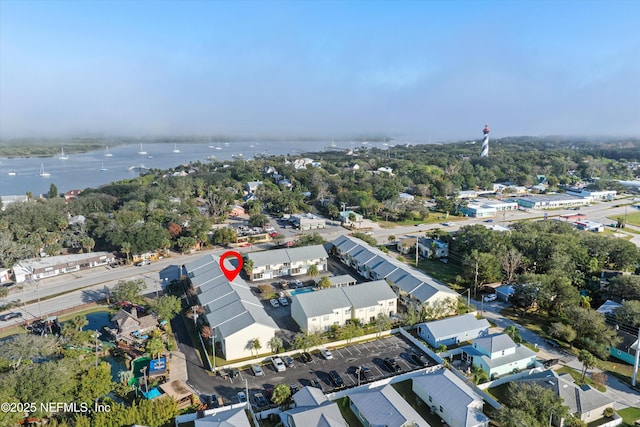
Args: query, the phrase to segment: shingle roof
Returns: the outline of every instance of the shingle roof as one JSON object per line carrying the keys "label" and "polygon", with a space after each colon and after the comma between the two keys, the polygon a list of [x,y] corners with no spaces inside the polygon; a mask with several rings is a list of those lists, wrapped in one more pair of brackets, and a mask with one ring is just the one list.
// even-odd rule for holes
{"label": "shingle roof", "polygon": [[[275,329],[279,329],[275,322],[266,312],[263,306],[255,295],[251,291],[245,281],[238,276],[231,283],[225,278],[219,265],[219,256],[207,255],[185,265],[193,287],[197,289],[199,302],[205,309],[205,314],[209,323],[212,328],[217,328],[223,339],[251,325],[258,324]],[[226,268],[232,268],[230,261],[225,259]]]}
{"label": "shingle roof", "polygon": [[424,328],[428,329],[436,341],[445,338],[458,335],[465,332],[483,328],[489,329],[490,325],[486,319],[477,319],[474,314],[464,314],[466,315],[455,316],[439,320],[428,322],[423,324]]}
{"label": "shingle roof", "polygon": [[450,415],[458,421],[458,425],[469,426],[475,426],[480,423],[490,421],[482,412],[482,411],[469,406],[475,401],[480,401],[483,399],[477,394],[461,379],[447,369],[439,369],[441,370],[425,375],[412,378],[413,383],[426,390],[437,399],[438,403],[445,409],[444,412]]}
{"label": "shingle roof", "polygon": [[392,386],[387,385],[380,388],[368,390],[368,391],[350,394],[349,398],[353,404],[372,427],[376,426],[399,427],[404,425],[408,422],[412,422],[412,425],[418,427],[429,427],[429,425]]}
{"label": "shingle roof", "polygon": [[335,310],[353,307],[360,308],[375,306],[381,301],[397,298],[395,294],[385,280],[379,280],[352,286],[333,288],[311,292],[293,295],[291,296],[292,304],[299,304],[306,317],[309,318],[320,316],[331,313]]}

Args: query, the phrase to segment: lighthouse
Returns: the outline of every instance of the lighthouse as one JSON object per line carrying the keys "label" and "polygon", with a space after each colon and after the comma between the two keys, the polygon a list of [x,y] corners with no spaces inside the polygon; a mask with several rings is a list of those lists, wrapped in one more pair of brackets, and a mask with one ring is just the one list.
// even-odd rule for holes
{"label": "lighthouse", "polygon": [[486,123],[483,132],[484,135],[481,150],[481,157],[488,157],[489,153],[489,133],[490,131],[487,124]]}

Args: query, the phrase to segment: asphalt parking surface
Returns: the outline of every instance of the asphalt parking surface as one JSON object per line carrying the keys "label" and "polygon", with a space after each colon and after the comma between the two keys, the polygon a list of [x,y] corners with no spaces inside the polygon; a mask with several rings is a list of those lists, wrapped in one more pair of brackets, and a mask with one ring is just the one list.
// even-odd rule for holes
{"label": "asphalt parking surface", "polygon": [[[217,396],[222,398],[225,404],[237,402],[237,393],[245,390],[245,381],[249,390],[250,402],[254,404],[253,395],[258,392],[265,394],[265,390],[272,388],[280,384],[295,385],[299,388],[312,385],[312,379],[318,379],[324,392],[329,392],[335,390],[329,378],[329,372],[334,369],[341,375],[346,388],[359,385],[356,370],[360,365],[367,365],[372,373],[370,382],[394,375],[384,364],[384,359],[388,357],[395,359],[401,369],[398,374],[422,368],[410,359],[411,353],[422,354],[429,367],[436,363],[411,343],[399,335],[393,335],[370,342],[355,344],[335,350],[330,348],[333,354],[333,359],[326,360],[317,352],[312,352],[312,361],[308,363],[301,362],[299,356],[294,357],[294,367],[288,368],[283,372],[276,372],[270,363],[263,365],[264,376],[255,377],[249,367],[240,371],[239,377],[224,379],[220,376],[213,378],[214,386],[214,392]],[[261,406],[260,411],[267,408]]]}

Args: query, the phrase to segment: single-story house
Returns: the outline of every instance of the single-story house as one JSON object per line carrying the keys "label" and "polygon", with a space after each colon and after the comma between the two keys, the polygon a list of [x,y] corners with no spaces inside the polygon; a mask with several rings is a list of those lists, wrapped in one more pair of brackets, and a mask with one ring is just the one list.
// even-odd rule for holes
{"label": "single-story house", "polygon": [[248,418],[244,407],[238,407],[234,408],[227,406],[209,411],[205,411],[204,417],[193,420],[194,427],[252,427],[252,424]]}
{"label": "single-story house", "polygon": [[131,312],[121,309],[112,317],[111,322],[115,324],[117,331],[116,339],[123,339],[129,341],[135,340],[141,335],[151,331],[157,328],[158,324],[156,317],[150,314],[142,317],[138,317],[136,306],[130,306]]}
{"label": "single-story house", "polygon": [[246,260],[251,262],[253,266],[249,275],[250,281],[259,280],[263,280],[286,276],[305,275],[311,266],[316,266],[319,272],[326,271],[328,254],[322,245],[307,246],[247,253]]}
{"label": "single-story house", "polygon": [[[327,276],[331,283],[331,287],[335,287],[350,286],[357,284],[357,279],[348,274],[343,275],[333,276]],[[317,278],[314,280],[317,286],[321,279],[322,278]]]}
{"label": "single-story house", "polygon": [[505,285],[499,287],[495,289],[497,298],[505,302],[509,302],[509,298],[515,293],[515,288],[511,285]]}
{"label": "single-story house", "polygon": [[13,270],[16,283],[22,283],[31,280],[36,280],[88,269],[107,265],[115,261],[115,257],[113,253],[107,252],[91,252],[71,255],[64,255],[40,258],[36,258],[20,261],[14,265]]}
{"label": "single-story house", "polygon": [[474,314],[467,314],[463,315],[450,317],[417,325],[417,329],[418,335],[434,348],[444,345],[449,346],[474,339],[489,334],[490,323],[485,319],[477,319]]}
{"label": "single-story house", "polygon": [[488,427],[490,419],[482,413],[484,402],[481,396],[461,379],[448,369],[443,368],[432,373],[412,378],[412,390],[427,406],[451,427]]}
{"label": "single-story house", "polygon": [[352,286],[331,288],[312,292],[291,295],[291,316],[301,329],[312,333],[318,331],[327,331],[333,324],[340,327],[352,320],[358,319],[362,325],[372,322],[380,315],[389,317],[397,314],[397,296],[383,279]]}
{"label": "single-story house", "polygon": [[416,247],[416,238],[418,239],[417,246],[420,255],[424,258],[439,258],[448,257],[448,243],[435,239],[423,237],[408,237],[398,241],[397,246],[398,251],[404,254],[415,253]]}
{"label": "single-story house", "polygon": [[499,376],[526,369],[532,368],[536,366],[536,353],[523,345],[517,344],[506,334],[493,334],[474,339],[471,345],[462,347],[463,353],[463,359],[475,366],[487,372],[490,378],[494,378]]}
{"label": "single-story house", "polygon": [[[435,279],[384,253],[377,248],[370,246],[363,241],[354,237],[343,235],[331,242],[331,250],[344,264],[353,268],[364,278],[372,280],[380,280],[385,279],[402,299],[407,303],[434,307],[449,304],[457,301],[459,295],[448,287]],[[449,312],[444,312],[440,314],[445,316]]]}
{"label": "single-story house", "polygon": [[405,399],[390,385],[386,385],[375,389],[369,389],[366,391],[352,393],[348,395],[351,410],[365,427],[401,427],[405,426],[420,427],[431,427]]}
{"label": "single-story house", "polygon": [[327,399],[321,390],[314,387],[306,386],[292,396],[295,408],[280,412],[280,417],[282,424],[286,427],[348,427],[344,419],[337,404]]}
{"label": "single-story house", "polygon": [[[569,407],[569,414],[577,415],[584,423],[589,423],[602,418],[604,409],[608,407],[613,407],[613,400],[597,390],[587,385],[579,386],[575,384],[573,379],[569,373],[559,375],[550,369],[545,371],[533,374],[513,382],[518,383],[534,383],[547,389],[551,389],[558,398],[562,399],[564,405]],[[562,426],[564,421],[554,417],[551,423],[555,426]]]}
{"label": "single-story house", "polygon": [[[183,266],[185,270],[191,286],[200,304],[204,309],[204,314],[199,317],[198,321],[208,324],[212,328],[216,342],[220,349],[224,358],[230,360],[253,356],[252,351],[248,344],[252,339],[259,338],[264,347],[280,328],[268,314],[259,299],[254,295],[245,281],[239,275],[230,282],[224,275],[219,265],[220,257],[212,255],[206,255]],[[228,259],[224,261],[229,270],[235,268]]]}
{"label": "single-story house", "polygon": [[[339,217],[342,224],[347,226],[356,225],[362,221],[364,217],[362,215],[350,210],[345,210],[347,211],[343,211],[339,212]],[[353,219],[350,218],[353,216]]]}
{"label": "single-story house", "polygon": [[259,187],[263,185],[263,182],[261,181],[250,181],[246,183],[245,188],[248,193],[255,193]]}

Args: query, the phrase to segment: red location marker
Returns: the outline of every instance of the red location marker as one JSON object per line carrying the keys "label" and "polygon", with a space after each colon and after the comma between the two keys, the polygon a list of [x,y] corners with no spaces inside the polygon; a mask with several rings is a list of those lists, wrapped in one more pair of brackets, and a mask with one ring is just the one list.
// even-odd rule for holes
{"label": "red location marker", "polygon": [[[220,256],[219,265],[222,271],[225,276],[229,281],[233,281],[237,277],[241,270],[243,266],[243,261],[242,257],[238,252],[234,251],[228,251]],[[224,262],[228,258],[237,258],[237,264],[236,268],[231,270],[227,269]]]}

